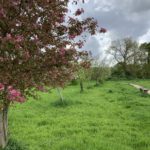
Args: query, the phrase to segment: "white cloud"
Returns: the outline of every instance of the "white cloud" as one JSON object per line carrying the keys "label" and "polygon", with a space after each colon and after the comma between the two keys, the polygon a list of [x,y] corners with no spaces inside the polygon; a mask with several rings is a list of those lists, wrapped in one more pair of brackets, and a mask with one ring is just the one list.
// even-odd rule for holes
{"label": "white cloud", "polygon": [[150,0],[99,0],[85,0],[86,3],[84,4],[79,5],[76,7],[70,7],[74,12],[78,6],[79,8],[83,7],[85,9],[85,13],[83,14],[83,18],[86,17],[94,17],[102,27],[105,27],[108,31],[106,34],[96,35],[88,38],[85,47],[86,50],[92,50],[93,54],[95,55],[100,54],[105,55],[105,51],[109,48],[111,41],[112,40],[114,40],[127,37],[131,37],[135,40],[138,40],[140,43],[145,42],[150,42],[150,20],[148,19],[150,15]]}
{"label": "white cloud", "polygon": [[103,55],[105,52],[110,46],[112,40],[112,36],[113,36],[111,32],[108,31],[108,32],[104,34],[98,35],[95,36],[98,42],[99,42],[100,48],[99,46],[99,51],[103,51]]}
{"label": "white cloud", "polygon": [[150,28],[146,33],[138,38],[139,43],[150,42]]}
{"label": "white cloud", "polygon": [[98,1],[100,0],[95,0],[94,3],[96,7],[95,6],[95,11],[99,11],[108,12],[114,8],[111,2],[109,1],[104,0]]}

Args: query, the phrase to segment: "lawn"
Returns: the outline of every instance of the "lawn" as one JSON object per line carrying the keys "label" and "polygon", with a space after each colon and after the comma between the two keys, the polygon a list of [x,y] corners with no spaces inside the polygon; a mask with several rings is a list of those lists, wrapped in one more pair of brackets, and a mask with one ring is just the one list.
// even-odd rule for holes
{"label": "lawn", "polygon": [[9,130],[11,139],[17,141],[21,145],[27,147],[27,150],[150,150],[150,96],[143,95],[136,89],[128,85],[130,82],[139,84],[150,88],[150,80],[145,80],[137,81],[108,81],[98,87],[94,87],[90,89],[86,89],[82,94],[78,91],[80,90],[78,85],[74,86],[68,86],[63,90],[63,94],[66,99],[64,105],[60,105],[58,100],[59,98],[56,90],[52,90],[50,94],[46,93],[42,94],[39,100],[33,100],[31,99],[27,102],[23,104],[19,104],[12,106],[9,112]]}

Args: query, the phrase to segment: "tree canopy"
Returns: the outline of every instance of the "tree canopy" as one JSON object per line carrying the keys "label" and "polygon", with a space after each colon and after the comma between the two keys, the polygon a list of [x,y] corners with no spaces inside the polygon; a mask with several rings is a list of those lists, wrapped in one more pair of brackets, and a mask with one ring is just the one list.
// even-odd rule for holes
{"label": "tree canopy", "polygon": [[85,12],[82,7],[73,12],[71,16],[67,16],[68,8],[68,3],[71,2],[75,5],[79,4],[79,0],[71,1],[67,0],[6,0],[8,1],[1,0],[0,3],[0,99],[4,100],[3,102],[8,104],[14,101],[24,102],[27,95],[32,95],[34,90],[42,90],[44,86],[52,87],[63,86],[68,81],[72,79],[74,73],[77,68],[76,65],[79,59],[89,54],[85,51],[77,51],[77,47],[81,48],[83,44],[83,39],[77,40],[74,39],[79,36],[82,36],[84,32],[88,32],[92,35],[97,32],[104,33],[107,31],[103,28],[99,28],[97,22],[93,18],[79,19],[79,15]]}

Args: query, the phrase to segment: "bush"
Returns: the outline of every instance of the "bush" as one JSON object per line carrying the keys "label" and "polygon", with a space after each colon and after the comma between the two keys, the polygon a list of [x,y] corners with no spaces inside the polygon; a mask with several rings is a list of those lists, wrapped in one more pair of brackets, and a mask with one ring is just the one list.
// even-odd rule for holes
{"label": "bush", "polygon": [[78,85],[78,80],[77,79],[73,79],[70,84],[71,85]]}
{"label": "bush", "polygon": [[92,68],[92,72],[91,79],[95,81],[96,81],[96,86],[98,86],[101,82],[101,84],[106,80],[109,78],[110,78],[111,72],[110,68],[109,67],[105,67],[104,65],[104,67],[98,66],[99,67],[94,67]]}

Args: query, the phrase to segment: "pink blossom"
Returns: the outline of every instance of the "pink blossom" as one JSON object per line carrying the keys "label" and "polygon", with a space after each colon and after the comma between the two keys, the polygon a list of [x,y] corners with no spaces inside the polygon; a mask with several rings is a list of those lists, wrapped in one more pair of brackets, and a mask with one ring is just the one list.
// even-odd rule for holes
{"label": "pink blossom", "polygon": [[22,96],[20,91],[15,89],[11,86],[8,86],[7,91],[8,89],[8,93],[7,98],[9,101],[13,101],[20,102],[21,103],[25,101],[25,97]]}
{"label": "pink blossom", "polygon": [[76,13],[75,11],[75,16],[78,16],[82,14],[83,12],[84,14],[84,9],[82,7],[81,9],[77,9]]}
{"label": "pink blossom", "polygon": [[17,98],[16,101],[21,103],[25,102],[25,98],[22,96],[21,96]]}
{"label": "pink blossom", "polygon": [[24,39],[24,37],[20,35],[18,35],[17,37],[16,35],[15,41],[18,42],[22,42]]}
{"label": "pink blossom", "polygon": [[69,34],[69,39],[73,39],[77,36],[74,34],[70,35]]}
{"label": "pink blossom", "polygon": [[12,38],[12,35],[8,33],[6,35],[6,39],[9,40],[13,39]]}
{"label": "pink blossom", "polygon": [[4,86],[1,82],[0,84],[0,91],[3,91],[4,90]]}
{"label": "pink blossom", "polygon": [[6,15],[3,8],[0,8],[0,18],[6,17]]}
{"label": "pink blossom", "polygon": [[81,48],[85,45],[84,44],[81,40],[81,42],[77,43],[77,45],[80,49]]}
{"label": "pink blossom", "polygon": [[8,88],[7,88],[9,91],[13,89],[13,87],[12,86],[8,86]]}
{"label": "pink blossom", "polygon": [[61,56],[64,56],[66,51],[64,48],[61,48],[60,51]]}
{"label": "pink blossom", "polygon": [[20,91],[14,89],[10,89],[12,90],[9,90],[9,95],[13,97],[17,97],[21,95]]}
{"label": "pink blossom", "polygon": [[59,20],[59,23],[63,23],[65,19],[64,15],[63,17],[62,15]]}
{"label": "pink blossom", "polygon": [[104,28],[101,28],[100,31],[100,33],[106,33],[108,31]]}

